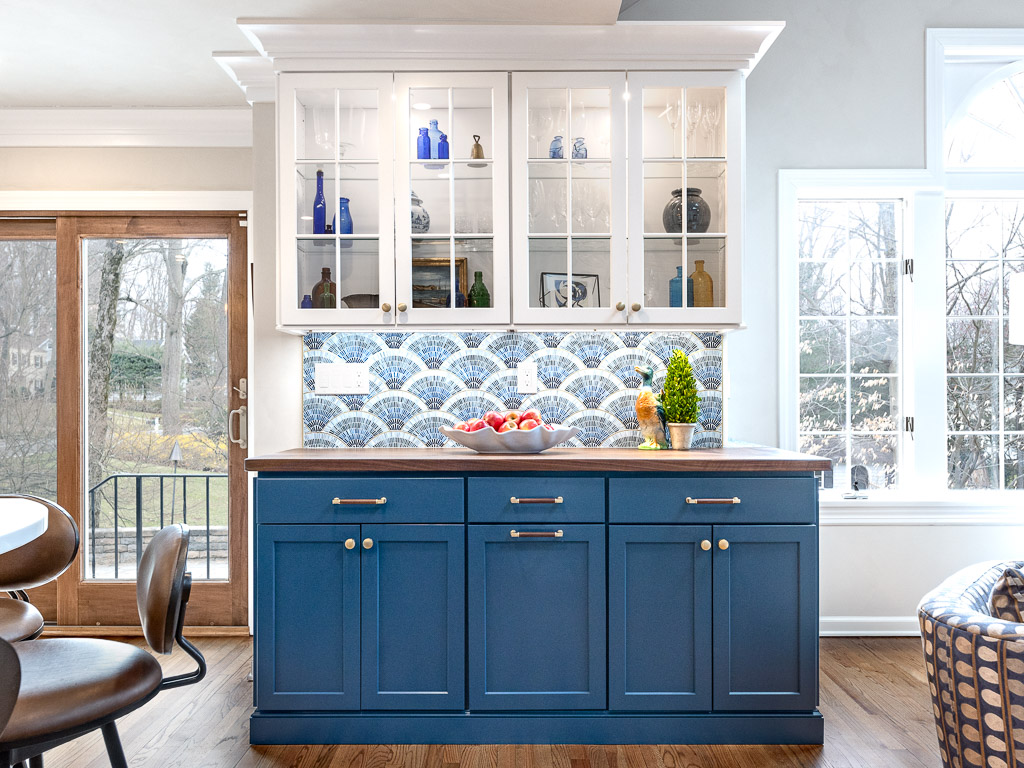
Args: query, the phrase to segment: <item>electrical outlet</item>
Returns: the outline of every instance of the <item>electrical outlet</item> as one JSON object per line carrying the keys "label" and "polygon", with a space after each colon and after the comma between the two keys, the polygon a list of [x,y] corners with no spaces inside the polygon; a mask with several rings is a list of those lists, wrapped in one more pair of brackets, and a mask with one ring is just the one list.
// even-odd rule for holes
{"label": "electrical outlet", "polygon": [[320,363],[315,366],[315,389],[318,394],[369,394],[369,372],[367,363]]}
{"label": "electrical outlet", "polygon": [[538,371],[537,364],[533,362],[522,362],[517,365],[517,389],[520,394],[532,394],[538,392]]}

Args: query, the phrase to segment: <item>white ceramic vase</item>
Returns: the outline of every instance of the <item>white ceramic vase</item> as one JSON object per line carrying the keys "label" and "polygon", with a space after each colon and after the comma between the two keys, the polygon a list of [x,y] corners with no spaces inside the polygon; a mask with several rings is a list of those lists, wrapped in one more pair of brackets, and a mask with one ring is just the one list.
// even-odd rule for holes
{"label": "white ceramic vase", "polygon": [[672,450],[690,450],[692,439],[694,431],[697,425],[694,423],[667,423]]}

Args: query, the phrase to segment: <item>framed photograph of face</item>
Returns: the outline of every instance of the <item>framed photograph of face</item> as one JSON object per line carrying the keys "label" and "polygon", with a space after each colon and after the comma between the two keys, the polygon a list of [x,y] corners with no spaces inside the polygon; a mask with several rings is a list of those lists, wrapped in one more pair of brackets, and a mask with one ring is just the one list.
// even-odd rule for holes
{"label": "framed photograph of face", "polygon": [[566,273],[560,273],[542,272],[540,278],[540,306],[545,307],[564,307],[568,306],[581,308],[600,307],[599,276],[595,274],[573,274],[571,284]]}

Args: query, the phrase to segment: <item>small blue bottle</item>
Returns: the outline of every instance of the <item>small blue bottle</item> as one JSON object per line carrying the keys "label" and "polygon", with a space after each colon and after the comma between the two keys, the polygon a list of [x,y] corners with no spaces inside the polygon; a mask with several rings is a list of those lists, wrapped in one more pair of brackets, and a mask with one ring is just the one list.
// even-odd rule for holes
{"label": "small blue bottle", "polygon": [[437,159],[449,159],[449,145],[446,134],[441,133],[439,137],[438,144]]}
{"label": "small blue bottle", "polygon": [[587,159],[588,153],[583,136],[575,139],[572,151],[572,159]]}
{"label": "small blue bottle", "polygon": [[429,121],[429,126],[428,133],[430,145],[430,159],[438,159],[438,146],[441,133],[438,127],[438,121],[435,119]]}
{"label": "small blue bottle", "polygon": [[325,234],[326,216],[326,201],[323,189],[323,170],[317,170],[317,190],[313,205],[313,234]]}
{"label": "small blue bottle", "polygon": [[431,145],[427,127],[420,127],[416,145],[417,147],[417,159],[430,159],[431,155],[430,149]]}
{"label": "small blue bottle", "polygon": [[669,307],[683,307],[683,302],[682,286],[683,280],[683,266],[677,266],[677,275],[669,280]]}
{"label": "small blue bottle", "polygon": [[[338,213],[334,218],[333,225],[334,234],[353,235],[353,221],[350,213],[349,204],[349,199],[344,197],[340,197]],[[342,240],[340,244],[342,248],[347,248],[352,246],[352,241],[348,240]]]}
{"label": "small blue bottle", "polygon": [[563,137],[560,135],[556,135],[552,140],[549,147],[549,158],[554,159],[563,159]]}
{"label": "small blue bottle", "polygon": [[305,294],[302,299],[300,303],[300,308],[306,309],[313,308],[312,298],[310,294]]}

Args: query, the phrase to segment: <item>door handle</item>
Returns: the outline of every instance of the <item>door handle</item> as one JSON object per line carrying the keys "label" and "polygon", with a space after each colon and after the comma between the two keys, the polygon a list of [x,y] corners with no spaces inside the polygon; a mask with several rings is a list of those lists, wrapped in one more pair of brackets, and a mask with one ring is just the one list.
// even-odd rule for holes
{"label": "door handle", "polygon": [[343,499],[336,497],[332,499],[332,505],[382,505],[387,503],[386,497],[366,499]]}
{"label": "door handle", "polygon": [[522,498],[521,497],[510,497],[510,504],[562,504],[564,500],[562,496],[555,497],[535,498]]}
{"label": "door handle", "polygon": [[[228,432],[229,442],[236,444],[243,450],[247,449],[247,407],[243,405],[237,409],[229,411],[228,418]],[[238,427],[237,436],[234,428],[236,414],[238,417],[237,421]]]}
{"label": "door handle", "polygon": [[738,497],[726,498],[696,498],[686,497],[685,500],[686,504],[740,504],[742,500]]}
{"label": "door handle", "polygon": [[529,532],[524,531],[522,532],[512,529],[509,535],[513,538],[561,538],[564,534],[562,530],[553,531]]}

